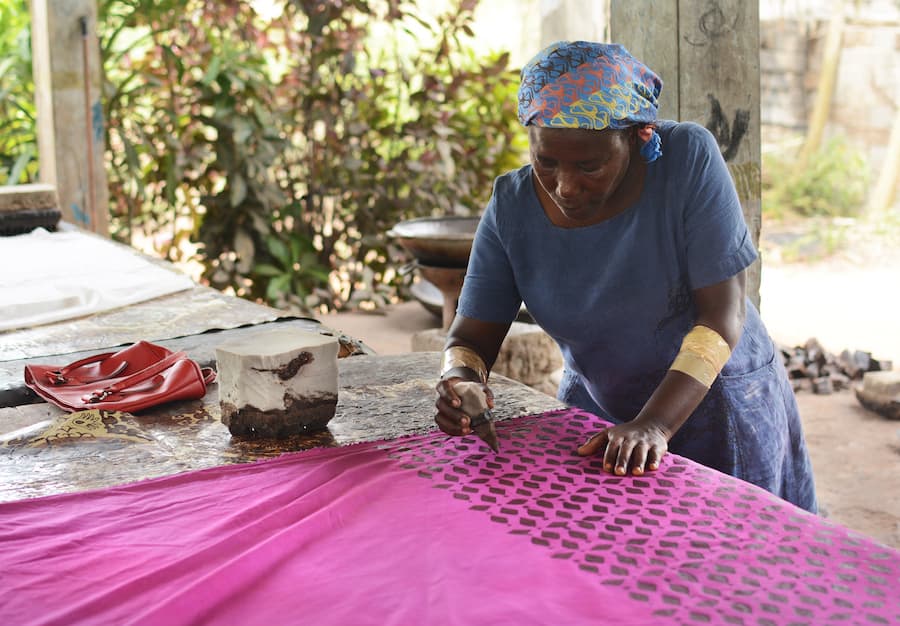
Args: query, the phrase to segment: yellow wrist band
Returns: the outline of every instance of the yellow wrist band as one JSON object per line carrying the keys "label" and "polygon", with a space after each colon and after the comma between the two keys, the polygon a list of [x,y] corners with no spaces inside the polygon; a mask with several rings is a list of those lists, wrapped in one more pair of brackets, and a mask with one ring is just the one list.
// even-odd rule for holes
{"label": "yellow wrist band", "polygon": [[684,337],[680,350],[669,369],[682,372],[694,378],[709,389],[732,353],[726,341],[714,330],[705,326],[695,325],[691,331]]}
{"label": "yellow wrist band", "polygon": [[453,346],[444,350],[442,360],[440,373],[441,377],[451,370],[458,367],[462,367],[474,370],[482,383],[487,383],[487,369],[483,360],[475,351],[470,348],[461,346]]}

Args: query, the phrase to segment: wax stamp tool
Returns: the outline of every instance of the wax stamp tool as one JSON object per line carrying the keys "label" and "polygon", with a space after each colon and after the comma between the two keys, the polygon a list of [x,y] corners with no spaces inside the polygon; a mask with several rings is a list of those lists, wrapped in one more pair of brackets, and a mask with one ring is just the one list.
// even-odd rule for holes
{"label": "wax stamp tool", "polygon": [[494,423],[494,416],[488,407],[486,395],[480,383],[464,381],[456,384],[454,389],[461,399],[461,410],[470,417],[470,424],[472,429],[495,453],[499,452],[499,445]]}

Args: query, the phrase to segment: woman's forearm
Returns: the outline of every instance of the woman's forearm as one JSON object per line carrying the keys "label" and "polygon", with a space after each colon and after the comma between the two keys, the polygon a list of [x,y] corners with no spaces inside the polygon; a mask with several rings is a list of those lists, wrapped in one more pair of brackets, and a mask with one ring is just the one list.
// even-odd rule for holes
{"label": "woman's forearm", "polygon": [[637,416],[634,421],[654,425],[666,433],[667,440],[670,440],[702,401],[708,390],[705,386],[690,376],[679,371],[669,370],[663,379]]}
{"label": "woman's forearm", "polygon": [[709,388],[740,339],[746,314],[745,303],[745,276],[742,271],[736,276],[715,285],[693,291],[693,297],[697,313],[696,324],[682,345],[681,351],[657,388],[634,420],[654,425],[666,433],[669,440],[701,403]]}

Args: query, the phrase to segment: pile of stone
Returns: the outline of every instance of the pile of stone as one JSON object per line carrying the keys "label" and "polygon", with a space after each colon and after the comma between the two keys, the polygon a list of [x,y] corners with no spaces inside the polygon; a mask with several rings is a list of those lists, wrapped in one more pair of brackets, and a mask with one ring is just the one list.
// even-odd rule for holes
{"label": "pile of stone", "polygon": [[859,350],[843,350],[840,354],[836,355],[825,350],[817,339],[811,338],[802,346],[789,347],[781,346],[779,350],[795,391],[810,391],[817,394],[828,394],[850,388],[852,381],[861,381],[867,372],[891,371],[894,365],[888,360],[874,358],[871,352]]}

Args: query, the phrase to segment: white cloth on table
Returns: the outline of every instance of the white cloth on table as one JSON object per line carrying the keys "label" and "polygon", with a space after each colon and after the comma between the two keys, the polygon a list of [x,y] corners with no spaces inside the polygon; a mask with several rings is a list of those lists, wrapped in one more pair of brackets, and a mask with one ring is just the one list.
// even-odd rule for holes
{"label": "white cloth on table", "polygon": [[191,278],[159,263],[155,263],[129,247],[83,231],[49,232],[43,229],[37,229],[27,234],[0,238],[0,331],[31,327],[76,318],[133,304],[188,289],[196,284]]}

